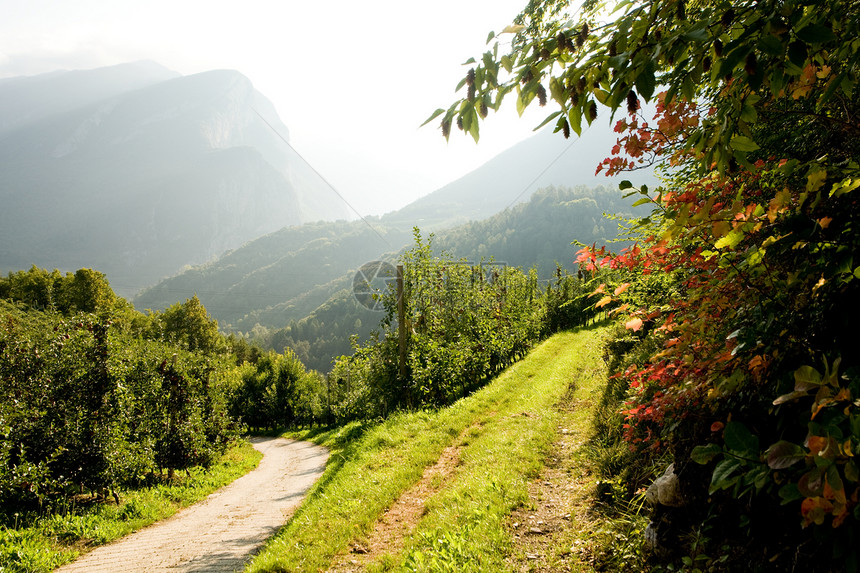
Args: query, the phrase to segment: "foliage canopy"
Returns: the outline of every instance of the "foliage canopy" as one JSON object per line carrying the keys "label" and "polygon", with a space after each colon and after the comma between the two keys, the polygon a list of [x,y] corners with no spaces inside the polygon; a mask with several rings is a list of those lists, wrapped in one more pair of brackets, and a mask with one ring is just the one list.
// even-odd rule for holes
{"label": "foliage canopy", "polygon": [[[654,212],[630,228],[639,243],[617,255],[597,248],[583,250],[578,259],[585,269],[610,268],[616,275],[593,294],[627,312],[625,325],[641,350],[625,358],[617,376],[628,383],[625,430],[630,447],[642,454],[670,453],[703,522],[720,519],[724,531],[741,531],[739,559],[755,558],[795,566],[800,561],[823,571],[832,565],[815,557],[835,557],[834,566],[856,571],[859,557],[853,544],[860,526],[860,473],[854,457],[860,450],[860,363],[856,351],[860,266],[858,233],[860,172],[858,67],[860,4],[850,1],[706,1],[662,0],[608,3],[586,2],[580,14],[571,18],[566,2],[534,0],[507,31],[515,34],[507,54],[491,33],[492,49],[473,61],[459,88],[467,93],[448,109],[435,112],[446,138],[453,123],[478,140],[480,120],[510,95],[520,110],[535,102],[556,107],[545,120],[566,137],[596,120],[602,107],[617,119],[618,143],[598,169],[615,173],[660,160],[666,179],[655,192],[626,181],[621,184]],[[644,117],[641,100],[655,104],[655,118]],[[817,541],[801,551],[808,534]],[[709,468],[704,480],[697,463]]]}

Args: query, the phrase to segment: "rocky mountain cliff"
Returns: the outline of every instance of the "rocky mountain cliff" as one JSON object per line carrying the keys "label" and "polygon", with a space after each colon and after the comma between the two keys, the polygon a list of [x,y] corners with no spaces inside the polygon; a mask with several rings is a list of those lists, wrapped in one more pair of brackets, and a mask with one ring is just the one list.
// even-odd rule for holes
{"label": "rocky mountain cliff", "polygon": [[288,225],[347,216],[339,201],[310,171],[281,138],[289,135],[270,102],[239,72],[223,70],[181,76],[150,62],[94,70],[56,73],[41,76],[0,80],[0,241],[0,272],[37,266],[70,270],[88,266],[106,273],[116,291],[127,296],[187,266],[203,263],[230,249]]}

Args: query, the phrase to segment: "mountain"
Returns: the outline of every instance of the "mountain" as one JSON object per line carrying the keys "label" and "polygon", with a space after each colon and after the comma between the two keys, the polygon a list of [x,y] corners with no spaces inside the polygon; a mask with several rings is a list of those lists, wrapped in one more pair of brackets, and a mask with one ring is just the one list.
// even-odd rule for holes
{"label": "mountain", "polygon": [[11,78],[0,81],[0,184],[0,270],[14,270],[35,265],[66,270],[89,266],[107,274],[116,291],[127,296],[189,266],[201,264],[258,237],[288,226],[315,220],[345,218],[346,209],[284,141],[289,135],[271,103],[240,73],[223,69],[183,77],[150,62],[93,70],[61,72],[26,78]]}
{"label": "mountain", "polygon": [[[349,289],[350,278],[362,264],[379,259],[410,245],[413,226],[439,234],[437,245],[471,261],[492,256],[511,265],[530,267],[537,264],[544,277],[555,271],[555,261],[570,263],[576,250],[569,244],[575,240],[589,243],[615,237],[615,224],[601,217],[602,212],[629,212],[630,200],[623,199],[612,179],[594,176],[595,167],[615,142],[615,135],[605,126],[595,124],[578,140],[567,140],[547,129],[512,147],[473,172],[398,211],[363,221],[322,223],[285,228],[242,246],[207,264],[189,269],[140,293],[133,301],[137,308],[159,310],[196,294],[223,328],[249,332],[257,325],[274,330],[305,317],[341,289]],[[520,203],[530,201],[538,185],[550,190],[537,194],[538,203],[554,206],[524,220],[519,214]],[[652,172],[646,170],[627,176],[639,184],[656,181]],[[561,189],[576,188],[576,196],[567,197]],[[367,317],[355,316],[366,324]]]}
{"label": "mountain", "polygon": [[184,300],[196,294],[210,313],[225,328],[251,330],[258,322],[271,327],[285,326],[290,320],[302,318],[328,299],[340,286],[335,282],[365,262],[379,258],[384,252],[396,252],[409,242],[410,232],[371,226],[362,221],[320,222],[285,228],[248,243],[210,263],[193,268],[141,292],[133,301],[138,309],[162,309],[174,302]]}
{"label": "mountain", "polygon": [[[574,260],[579,247],[570,243],[577,241],[587,244],[604,242],[617,236],[617,223],[604,217],[603,213],[613,213],[627,217],[647,215],[648,207],[632,208],[619,192],[599,186],[594,188],[582,186],[571,188],[550,186],[536,191],[527,203],[520,203],[489,218],[442,231],[433,240],[433,250],[438,253],[445,251],[455,258],[473,264],[494,260],[497,266],[502,264],[527,269],[536,267],[541,281],[552,281],[558,265],[570,273],[575,272]],[[324,372],[329,371],[333,358],[351,353],[350,338],[354,334],[364,341],[373,330],[378,330],[383,314],[367,309],[358,302],[352,291],[352,273],[330,283],[331,296],[304,319],[290,321],[284,328],[272,329],[284,315],[265,312],[253,313],[246,318],[251,337],[264,346],[280,351],[287,347],[292,348],[307,367]],[[250,328],[251,320],[256,320],[254,328]]]}
{"label": "mountain", "polygon": [[622,179],[633,179],[637,185],[644,184],[653,187],[657,181],[651,169],[608,179],[604,174],[595,175],[595,169],[607,155],[616,142],[617,134],[601,122],[596,122],[578,138],[565,139],[550,128],[545,128],[532,137],[501,153],[474,171],[396,211],[382,217],[382,223],[395,226],[419,225],[422,229],[433,230],[487,218],[505,209],[526,201],[538,189],[553,185],[599,187],[614,188]]}
{"label": "mountain", "polygon": [[18,127],[55,115],[93,104],[129,91],[177,77],[179,74],[151,61],[140,61],[89,70],[73,71],[60,71],[34,76],[23,76],[0,79],[0,134],[11,131]]}

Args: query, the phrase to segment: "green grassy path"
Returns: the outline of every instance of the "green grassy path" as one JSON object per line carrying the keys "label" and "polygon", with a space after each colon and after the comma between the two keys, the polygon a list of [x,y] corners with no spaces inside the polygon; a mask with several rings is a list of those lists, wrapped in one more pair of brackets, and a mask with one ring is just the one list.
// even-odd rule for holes
{"label": "green grassy path", "polygon": [[463,447],[457,472],[426,504],[426,512],[400,554],[379,557],[372,569],[412,571],[502,571],[511,548],[511,537],[503,525],[511,511],[528,500],[527,483],[540,473],[546,453],[554,438],[558,414],[555,407],[571,385],[602,378],[601,341],[604,329],[590,329],[554,335],[480,391],[440,411],[398,414],[375,426],[354,424],[325,433],[292,435],[328,446],[332,451],[328,469],[300,510],[252,563],[249,571],[319,571],[328,568],[334,556],[371,531],[379,516],[438,459],[443,449],[459,438]]}

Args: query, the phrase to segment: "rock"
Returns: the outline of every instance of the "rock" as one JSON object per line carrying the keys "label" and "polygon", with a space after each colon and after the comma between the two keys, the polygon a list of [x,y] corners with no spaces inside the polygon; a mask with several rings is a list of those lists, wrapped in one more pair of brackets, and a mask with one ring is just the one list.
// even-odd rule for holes
{"label": "rock", "polygon": [[678,477],[674,472],[674,464],[670,464],[664,474],[653,482],[646,492],[646,500],[653,505],[662,505],[670,507],[682,507],[686,505],[686,501],[680,491],[680,485]]}

